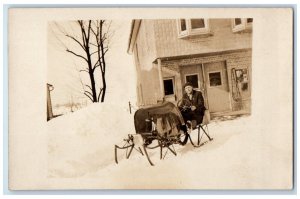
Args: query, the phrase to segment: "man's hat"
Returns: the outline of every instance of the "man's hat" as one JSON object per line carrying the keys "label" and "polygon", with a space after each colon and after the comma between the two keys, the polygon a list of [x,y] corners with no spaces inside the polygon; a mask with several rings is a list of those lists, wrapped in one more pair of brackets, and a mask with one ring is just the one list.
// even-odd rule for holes
{"label": "man's hat", "polygon": [[188,86],[189,86],[193,87],[192,83],[188,82],[186,82],[183,87],[184,88]]}

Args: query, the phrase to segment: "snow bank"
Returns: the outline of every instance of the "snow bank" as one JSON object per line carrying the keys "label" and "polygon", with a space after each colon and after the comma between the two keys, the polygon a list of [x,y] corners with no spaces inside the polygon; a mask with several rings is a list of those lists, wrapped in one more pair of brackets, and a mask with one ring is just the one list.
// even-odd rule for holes
{"label": "snow bank", "polygon": [[288,168],[291,163],[291,157],[287,157],[285,152],[278,148],[273,147],[261,137],[265,132],[255,131],[251,122],[251,117],[242,117],[234,120],[226,121],[213,121],[209,126],[209,131],[214,140],[199,148],[195,148],[189,144],[185,146],[175,146],[178,155],[168,154],[164,160],[159,160],[159,149],[152,150],[151,157],[155,164],[155,167],[151,167],[147,161],[146,158],[136,153],[128,160],[121,161],[119,165],[112,165],[94,173],[88,177],[96,176],[109,181],[116,187],[122,189],[217,189],[260,189],[265,188],[270,189],[286,187],[291,183],[291,175],[289,175],[289,170],[284,171],[283,168]]}
{"label": "snow bank", "polygon": [[49,174],[50,177],[78,177],[97,170],[110,164],[114,161],[113,156],[113,143],[118,143],[129,133],[134,133],[133,113],[130,115],[127,107],[119,104],[104,104],[96,103],[73,113],[71,113],[55,118],[48,122],[48,132]]}
{"label": "snow bank", "polygon": [[[146,158],[134,150],[128,161],[124,156],[125,150],[119,153],[119,164],[114,163],[114,145],[119,144],[130,133],[134,133],[134,127],[133,114],[130,115],[126,105],[106,104],[94,104],[77,112],[53,119],[48,124],[49,146],[48,170],[49,177],[59,183],[63,178],[65,187],[59,188],[121,189],[235,189],[263,189],[290,188],[292,176],[292,154],[292,149],[277,144],[272,138],[275,126],[259,123],[252,117],[242,117],[225,121],[214,120],[209,125],[209,133],[215,140],[199,148],[195,148],[189,143],[184,146],[176,145],[177,157],[169,152],[164,160],[159,160],[159,149],[149,150],[150,157],[156,166],[150,166]],[[196,132],[191,132],[194,137]]]}

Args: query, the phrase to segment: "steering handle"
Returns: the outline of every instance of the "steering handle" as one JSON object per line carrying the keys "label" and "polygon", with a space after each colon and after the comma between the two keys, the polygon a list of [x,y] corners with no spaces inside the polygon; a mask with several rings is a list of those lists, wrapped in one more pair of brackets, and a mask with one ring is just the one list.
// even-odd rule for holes
{"label": "steering handle", "polygon": [[181,111],[186,111],[192,108],[192,106],[191,102],[185,99],[182,99],[178,101],[177,106]]}

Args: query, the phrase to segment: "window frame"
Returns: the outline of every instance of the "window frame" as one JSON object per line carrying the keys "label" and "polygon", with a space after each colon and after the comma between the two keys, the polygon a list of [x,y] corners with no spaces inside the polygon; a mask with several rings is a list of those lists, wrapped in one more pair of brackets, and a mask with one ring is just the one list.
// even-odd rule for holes
{"label": "window frame", "polygon": [[[180,19],[179,20],[179,27],[181,28],[179,28],[181,32],[184,32],[188,30],[187,26],[187,22],[186,19]],[[181,27],[182,23],[181,25],[182,20],[185,22],[186,29],[184,30],[181,29],[182,25]]]}
{"label": "window frame", "polygon": [[197,75],[197,78],[198,82],[197,80],[198,84],[198,87],[197,88],[193,87],[193,89],[198,90],[200,90],[201,86],[200,84],[200,80],[199,77],[200,77],[199,73],[187,73],[189,74],[185,74],[184,77],[184,83],[187,83],[187,78],[186,77],[188,76]]}
{"label": "window frame", "polygon": [[253,19],[252,17],[252,22],[248,22],[248,20],[247,22],[248,18],[245,18],[246,25],[246,29],[250,29],[251,28],[252,30]]}
{"label": "window frame", "polygon": [[249,18],[238,18],[240,19],[241,19],[241,24],[237,25],[235,23],[235,19],[237,19],[237,18],[233,18],[232,21],[232,31],[235,32],[239,32],[247,30],[251,30],[252,28],[253,21],[251,22],[247,22],[247,19]]}
{"label": "window frame", "polygon": [[193,19],[187,19],[189,26],[188,25],[189,29],[189,34],[192,35],[205,34],[209,33],[210,28],[209,27],[208,19],[206,18],[200,18],[204,20],[204,28],[192,28],[191,20]]}
{"label": "window frame", "polygon": [[[192,28],[191,21],[193,19],[193,20],[197,18],[192,18],[192,19],[177,19],[177,23],[178,37],[181,38],[187,37],[190,36],[202,35],[206,35],[212,33],[210,32],[209,19],[207,18],[198,18],[204,20],[204,28]],[[181,28],[181,20],[185,20],[186,26],[186,30],[182,31]]]}
{"label": "window frame", "polygon": [[[188,36],[188,25],[186,19],[178,19],[177,21],[177,25],[178,35],[179,37],[183,37]],[[185,20],[186,26],[186,30],[182,31],[184,30],[181,30],[181,20]]]}
{"label": "window frame", "polygon": [[[167,97],[171,96],[175,96],[175,78],[173,77],[164,77],[163,80],[163,84],[165,80],[172,80],[173,92],[173,94],[166,95],[165,93],[165,89],[164,92],[164,96],[168,96]],[[165,85],[164,86],[165,88]]]}
{"label": "window frame", "polygon": [[[217,70],[215,71],[210,71],[206,74],[208,74],[208,84],[209,88],[216,88],[224,86],[223,85],[223,71],[221,70]],[[210,78],[209,74],[214,73],[218,73],[219,72],[220,73],[221,81],[221,85],[213,86],[211,86]]]}

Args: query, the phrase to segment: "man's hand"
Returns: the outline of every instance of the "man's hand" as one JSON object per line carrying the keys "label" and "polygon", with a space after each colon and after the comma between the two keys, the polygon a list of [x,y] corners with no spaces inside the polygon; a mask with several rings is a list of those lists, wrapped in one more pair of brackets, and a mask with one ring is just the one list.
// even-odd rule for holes
{"label": "man's hand", "polygon": [[193,111],[197,109],[196,108],[195,106],[191,106],[191,110]]}

